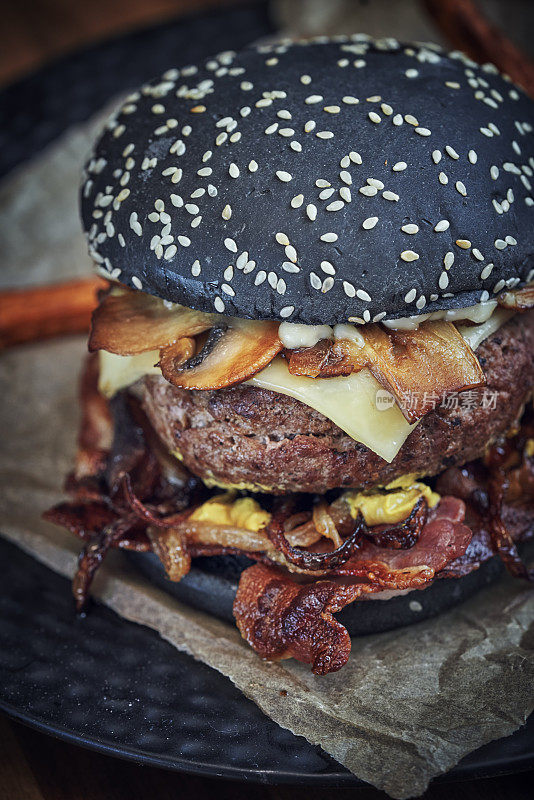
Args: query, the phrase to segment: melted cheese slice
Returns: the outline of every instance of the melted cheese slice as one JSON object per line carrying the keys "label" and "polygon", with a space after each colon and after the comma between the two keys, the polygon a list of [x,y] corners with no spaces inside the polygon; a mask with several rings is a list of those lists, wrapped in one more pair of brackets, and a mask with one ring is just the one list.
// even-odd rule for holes
{"label": "melted cheese slice", "polygon": [[[388,401],[390,396],[366,368],[349,376],[319,379],[293,375],[288,370],[285,361],[280,356],[246,383],[292,397],[323,414],[352,438],[368,447],[389,463],[393,460],[415,426],[408,423],[396,403]],[[155,350],[132,356],[120,356],[99,350],[100,364],[99,390],[108,397],[147,374],[161,375],[161,371],[155,365],[159,360],[159,352]],[[473,350],[507,321],[514,312],[498,309],[488,320],[478,325],[458,326],[460,331]],[[386,401],[377,403],[377,397]]]}
{"label": "melted cheese slice", "polygon": [[368,447],[390,463],[408,436],[415,426],[408,423],[397,404],[393,402],[383,410],[377,408],[377,392],[388,394],[366,368],[347,376],[319,379],[293,375],[289,372],[285,361],[279,357],[246,383],[290,396],[313,408],[327,417],[352,438]]}

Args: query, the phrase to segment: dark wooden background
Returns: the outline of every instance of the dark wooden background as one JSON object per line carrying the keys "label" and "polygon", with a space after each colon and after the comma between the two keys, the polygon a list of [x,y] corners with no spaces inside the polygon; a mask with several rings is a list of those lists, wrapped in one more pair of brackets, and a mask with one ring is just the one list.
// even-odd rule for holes
{"label": "dark wooden background", "polygon": [[[336,789],[289,787],[263,787],[169,772],[122,761],[61,742],[0,716],[0,800],[172,800],[183,798],[230,800],[331,800],[378,800],[387,796],[371,788],[353,789]],[[5,85],[39,67],[51,59],[111,35],[175,17],[187,11],[230,4],[233,0],[0,0],[0,85]],[[425,794],[425,800],[532,800],[534,796],[534,773],[523,774],[435,785]]]}

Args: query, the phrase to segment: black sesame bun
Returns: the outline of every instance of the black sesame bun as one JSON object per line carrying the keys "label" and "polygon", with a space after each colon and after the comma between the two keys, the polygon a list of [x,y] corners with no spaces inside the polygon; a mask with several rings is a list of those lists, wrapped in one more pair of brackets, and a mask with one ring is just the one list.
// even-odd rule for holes
{"label": "black sesame bun", "polygon": [[171,70],[133,94],[108,124],[86,168],[81,211],[92,254],[104,274],[127,285],[194,308],[248,318],[280,319],[311,324],[377,320],[476,304],[507,287],[523,286],[534,278],[534,104],[491,65],[478,66],[459,53],[445,54],[436,45],[409,45],[357,35],[328,42],[285,44],[221,54],[199,66]]}

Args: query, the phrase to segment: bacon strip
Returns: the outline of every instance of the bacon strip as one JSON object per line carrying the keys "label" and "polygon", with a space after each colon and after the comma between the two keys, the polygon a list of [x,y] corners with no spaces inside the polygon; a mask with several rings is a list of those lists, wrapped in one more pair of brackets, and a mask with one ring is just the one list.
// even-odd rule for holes
{"label": "bacon strip", "polygon": [[423,568],[401,572],[394,576],[384,572],[378,580],[345,582],[322,580],[300,585],[285,572],[277,568],[257,564],[242,572],[233,608],[235,619],[242,636],[262,658],[270,660],[292,658],[312,665],[312,671],[319,676],[340,670],[350,657],[351,641],[347,629],[332,616],[347,605],[366,595],[380,591],[383,587],[382,579],[389,585],[402,589],[421,587],[433,577],[433,571]]}
{"label": "bacon strip", "polygon": [[424,565],[434,574],[441,570],[450,562],[464,553],[471,539],[472,533],[470,529],[464,522],[466,509],[463,501],[453,497],[443,497],[435,508],[431,509],[428,515],[428,520],[424,526],[416,543],[409,549],[395,549],[380,547],[365,538],[356,556],[335,570],[335,574],[348,576],[366,574],[379,563],[391,570],[399,570]]}

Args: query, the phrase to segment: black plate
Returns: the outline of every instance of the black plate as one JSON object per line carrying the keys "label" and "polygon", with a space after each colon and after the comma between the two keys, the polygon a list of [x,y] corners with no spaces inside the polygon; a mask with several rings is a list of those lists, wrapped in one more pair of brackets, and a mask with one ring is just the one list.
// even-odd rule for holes
{"label": "black plate", "polygon": [[[74,614],[69,582],[0,538],[0,562],[2,566],[2,591],[0,595],[0,709],[39,729],[81,745],[139,762],[187,772],[265,783],[300,783],[320,785],[361,785],[360,781],[318,748],[278,726],[221,674],[181,653],[151,630],[126,621],[104,606],[94,603],[84,619]],[[494,775],[503,772],[534,768],[534,716],[527,725],[505,740],[493,742],[464,758],[444,779]]]}
{"label": "black plate", "polygon": [[[104,606],[95,604],[84,620],[75,616],[68,582],[0,538],[2,585],[0,593],[0,708],[19,720],[66,740],[138,762],[189,772],[258,782],[333,785],[360,785],[359,781],[317,747],[279,727],[219,673],[177,651],[149,629],[125,621]],[[0,93],[0,117],[11,123],[0,127],[0,177],[36,154],[71,125],[89,118],[114,96],[179,62],[186,63],[225,49],[236,49],[272,31],[264,1],[235,9],[194,16],[112,40],[59,61]],[[483,776],[534,767],[534,717],[513,736],[486,746],[462,760],[444,779]]]}

